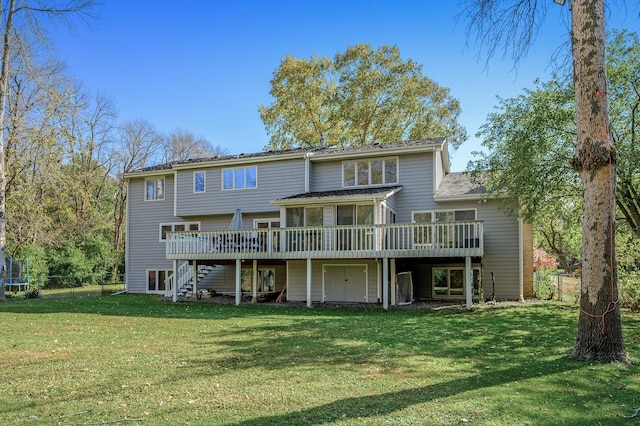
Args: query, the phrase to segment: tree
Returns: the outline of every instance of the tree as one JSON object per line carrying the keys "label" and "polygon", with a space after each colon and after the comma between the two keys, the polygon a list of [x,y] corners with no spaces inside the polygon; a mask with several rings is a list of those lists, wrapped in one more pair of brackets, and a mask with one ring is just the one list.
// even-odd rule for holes
{"label": "tree", "polygon": [[[73,13],[82,13],[88,11],[93,0],[70,0],[60,4],[53,0],[49,2],[35,2],[31,4],[26,0],[9,0],[8,5],[4,1],[0,5],[0,17],[2,21],[2,33],[3,43],[2,62],[0,66],[0,302],[6,301],[4,286],[4,273],[7,269],[6,258],[6,168],[4,132],[5,128],[5,112],[7,104],[7,95],[8,81],[10,77],[10,62],[12,47],[19,38],[22,31],[39,32],[38,15],[46,15],[50,17],[61,17]],[[13,20],[24,15],[23,23]]]}
{"label": "tree", "polygon": [[[583,267],[579,321],[573,356],[607,363],[615,360],[629,362],[623,340],[617,291],[614,226],[615,220],[615,188],[616,152],[610,134],[608,92],[605,59],[605,27],[604,0],[573,0],[572,5],[571,43],[573,63],[576,112],[577,144],[572,163],[573,168],[578,172],[584,188],[583,203],[584,207],[582,253]],[[511,49],[525,52],[534,37],[539,20],[546,14],[547,2],[521,0],[509,6],[490,0],[467,0],[464,4],[464,12],[470,19],[469,31],[478,34],[479,43],[488,47],[490,53],[503,44],[507,52]]]}
{"label": "tree", "polygon": [[164,138],[163,149],[163,161],[168,163],[170,162],[185,161],[191,159],[209,157],[225,154],[227,150],[219,145],[215,146],[203,137],[197,136],[188,130],[179,128],[172,131]]}
{"label": "tree", "polygon": [[259,105],[259,112],[270,138],[267,149],[275,150],[319,146],[324,140],[327,144],[342,146],[361,145],[410,139],[416,139],[438,135],[447,136],[452,146],[456,147],[466,139],[466,132],[457,120],[461,112],[459,102],[449,95],[449,89],[442,87],[422,74],[422,66],[411,60],[403,60],[396,46],[382,46],[375,50],[367,43],[349,47],[344,53],[338,52],[333,59],[313,57],[307,60],[286,56],[274,73],[270,93],[275,102],[268,106]]}
{"label": "tree", "polygon": [[127,187],[123,175],[132,171],[146,166],[155,161],[162,143],[162,137],[155,127],[145,120],[136,120],[123,123],[119,129],[119,136],[113,149],[111,156],[115,160],[117,171],[117,189],[113,214],[114,227],[113,248],[120,259],[124,251],[124,227],[126,219]]}

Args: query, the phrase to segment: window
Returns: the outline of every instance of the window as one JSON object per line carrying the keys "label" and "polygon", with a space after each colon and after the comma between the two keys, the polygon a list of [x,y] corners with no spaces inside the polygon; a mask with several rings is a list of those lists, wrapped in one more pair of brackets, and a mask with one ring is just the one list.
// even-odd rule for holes
{"label": "window", "polygon": [[228,169],[223,169],[223,190],[244,189],[252,189],[257,187],[257,168],[254,166],[250,167],[244,167]]}
{"label": "window", "polygon": [[168,232],[172,232],[176,231],[178,232],[193,231],[200,231],[200,222],[181,222],[179,223],[161,223],[160,226],[159,241],[162,242],[166,241],[166,237]]}
{"label": "window", "polygon": [[205,192],[205,190],[206,172],[203,171],[199,172],[194,172],[194,192],[197,193],[201,193]]}
{"label": "window", "polygon": [[[275,292],[275,268],[257,268],[257,291],[260,293]],[[241,289],[245,292],[252,292],[252,269],[246,268],[241,269]]]}
{"label": "window", "polygon": [[167,277],[171,276],[172,270],[147,270],[147,292],[161,292],[165,291],[166,287],[165,281]]}
{"label": "window", "polygon": [[413,222],[418,223],[446,222],[463,221],[476,221],[476,209],[471,210],[439,211],[432,211],[412,212]]}
{"label": "window", "polygon": [[469,223],[455,224],[455,222],[476,221],[476,209],[470,210],[450,210],[434,211],[412,212],[412,218],[414,223],[428,223],[436,225],[422,226],[414,230],[414,244],[425,247],[434,248],[478,248],[480,245],[480,229],[477,224]]}
{"label": "window", "polygon": [[[465,269],[461,267],[434,267],[432,271],[433,281],[433,297],[461,297],[465,296]],[[476,267],[472,269],[473,296],[479,296],[480,292],[480,268]]]}
{"label": "window", "polygon": [[165,196],[165,190],[164,192],[165,184],[165,178],[159,178],[157,179],[147,179],[145,182],[146,187],[145,196],[145,201],[156,200],[164,200]]}
{"label": "window", "polygon": [[295,208],[286,208],[286,227],[320,226],[323,226],[323,207],[295,207]]}
{"label": "window", "polygon": [[343,162],[343,186],[346,187],[390,184],[398,183],[398,158],[393,158],[377,159],[369,160],[347,161]]}

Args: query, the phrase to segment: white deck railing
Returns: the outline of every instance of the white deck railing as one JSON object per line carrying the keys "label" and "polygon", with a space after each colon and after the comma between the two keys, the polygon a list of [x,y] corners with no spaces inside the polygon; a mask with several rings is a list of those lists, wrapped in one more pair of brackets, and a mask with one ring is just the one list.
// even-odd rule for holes
{"label": "white deck railing", "polygon": [[483,223],[479,221],[457,222],[348,226],[332,226],[231,230],[172,232],[167,234],[166,245],[166,258],[173,259],[274,259],[338,257],[362,258],[379,257],[438,257],[461,256],[483,256]]}

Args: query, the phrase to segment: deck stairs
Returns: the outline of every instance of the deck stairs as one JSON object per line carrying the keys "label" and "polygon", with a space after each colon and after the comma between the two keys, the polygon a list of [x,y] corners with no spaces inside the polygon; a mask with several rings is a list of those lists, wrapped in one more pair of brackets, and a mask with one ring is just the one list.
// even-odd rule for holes
{"label": "deck stairs", "polygon": [[[178,290],[177,292],[178,298],[189,298],[193,297],[194,279],[193,266],[187,262],[184,262],[178,269],[176,273],[170,275],[166,281],[166,297],[172,297],[173,293],[174,284],[177,285]],[[215,269],[215,266],[205,265],[198,265],[197,272],[198,283],[202,280]]]}

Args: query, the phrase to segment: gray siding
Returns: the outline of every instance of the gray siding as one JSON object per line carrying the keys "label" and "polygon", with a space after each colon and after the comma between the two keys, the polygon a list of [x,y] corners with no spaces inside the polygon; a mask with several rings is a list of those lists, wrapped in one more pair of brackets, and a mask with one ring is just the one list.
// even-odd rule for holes
{"label": "gray siding", "polygon": [[280,161],[252,163],[247,163],[246,166],[256,165],[257,169],[257,188],[251,189],[229,190],[222,190],[222,170],[227,167],[211,167],[203,169],[206,173],[206,191],[202,193],[193,193],[193,169],[181,170],[177,173],[177,188],[178,193],[177,204],[177,215],[182,217],[200,215],[233,213],[236,207],[240,207],[244,212],[277,212],[279,208],[270,204],[272,200],[305,192],[304,191],[304,160],[301,155],[300,159],[292,159]]}
{"label": "gray siding", "polygon": [[489,297],[492,291],[491,272],[495,272],[496,284],[495,290],[497,298],[514,300],[519,298],[519,224],[517,218],[507,214],[500,209],[501,202],[496,200],[490,200],[486,202],[480,202],[473,200],[465,202],[453,202],[439,203],[438,208],[444,210],[477,209],[477,219],[483,221],[484,239],[483,274],[482,281],[485,297]]}
{"label": "gray siding", "polygon": [[165,179],[165,199],[157,201],[145,201],[145,178],[132,179],[129,183],[128,192],[128,211],[127,218],[128,222],[126,270],[127,276],[127,291],[133,293],[143,293],[147,291],[146,284],[148,269],[159,270],[172,270],[173,262],[165,258],[165,243],[159,241],[159,224],[165,222],[178,222],[173,213],[173,198],[174,190],[172,174],[166,174]]}
{"label": "gray siding", "polygon": [[396,195],[396,205],[395,210],[398,223],[411,223],[411,211],[428,210],[433,210],[438,208],[433,198],[433,168],[432,153],[425,154],[416,154],[409,156],[401,156],[399,164],[399,175],[402,188]]}

